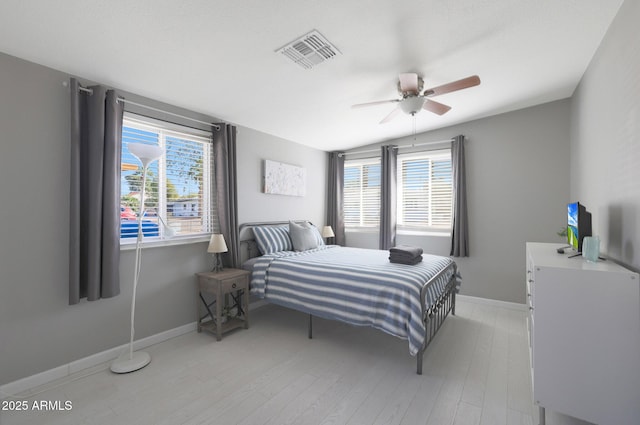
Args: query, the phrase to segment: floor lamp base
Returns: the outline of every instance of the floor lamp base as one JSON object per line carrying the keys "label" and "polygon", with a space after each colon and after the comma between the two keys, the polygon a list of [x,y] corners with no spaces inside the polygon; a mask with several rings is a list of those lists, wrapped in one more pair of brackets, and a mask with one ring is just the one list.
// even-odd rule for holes
{"label": "floor lamp base", "polygon": [[132,358],[128,358],[128,356],[121,358],[119,358],[113,361],[110,368],[112,372],[120,374],[125,373],[129,373],[140,369],[144,367],[150,363],[151,359],[150,355],[147,352],[138,351],[134,352]]}

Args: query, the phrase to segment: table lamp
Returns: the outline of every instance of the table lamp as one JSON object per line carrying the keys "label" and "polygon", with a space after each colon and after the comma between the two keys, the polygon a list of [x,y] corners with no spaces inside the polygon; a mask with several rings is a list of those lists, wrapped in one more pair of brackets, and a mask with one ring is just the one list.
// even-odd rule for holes
{"label": "table lamp", "polygon": [[331,226],[324,226],[321,233],[321,236],[326,239],[333,237],[335,237],[335,235]]}
{"label": "table lamp", "polygon": [[223,234],[212,234],[208,247],[207,252],[215,254],[214,255],[215,260],[214,265],[213,272],[219,272],[223,270],[223,266],[220,254],[228,251]]}

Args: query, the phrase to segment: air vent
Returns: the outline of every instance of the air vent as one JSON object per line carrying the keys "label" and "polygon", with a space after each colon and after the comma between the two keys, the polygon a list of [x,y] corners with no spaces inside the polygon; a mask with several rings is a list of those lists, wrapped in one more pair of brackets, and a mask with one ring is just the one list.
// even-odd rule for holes
{"label": "air vent", "polygon": [[286,57],[305,69],[310,69],[317,65],[338,55],[341,52],[327,40],[317,31],[314,30],[275,51],[283,54]]}

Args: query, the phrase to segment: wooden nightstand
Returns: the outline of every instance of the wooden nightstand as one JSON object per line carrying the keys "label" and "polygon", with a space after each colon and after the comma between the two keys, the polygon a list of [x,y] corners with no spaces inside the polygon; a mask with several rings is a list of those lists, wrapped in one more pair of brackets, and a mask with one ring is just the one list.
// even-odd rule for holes
{"label": "wooden nightstand", "polygon": [[[249,328],[249,314],[248,310],[249,300],[249,271],[237,269],[226,269],[220,272],[204,272],[195,274],[198,278],[197,291],[197,329],[199,333],[204,329],[215,333],[218,341],[220,341],[223,333],[240,327]],[[223,324],[223,311],[226,307],[230,309],[236,309],[237,313],[235,317],[229,317]],[[203,294],[211,294],[215,299],[208,303]],[[211,309],[215,304],[215,312]]]}

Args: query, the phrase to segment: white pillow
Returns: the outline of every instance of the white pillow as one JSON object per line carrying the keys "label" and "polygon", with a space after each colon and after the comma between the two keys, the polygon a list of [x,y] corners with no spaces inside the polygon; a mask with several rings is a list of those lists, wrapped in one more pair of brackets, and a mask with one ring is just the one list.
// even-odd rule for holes
{"label": "white pillow", "polygon": [[310,225],[310,226],[314,233],[317,240],[318,246],[322,246],[325,245],[325,241],[320,232],[320,231],[315,225],[311,224]]}
{"label": "white pillow", "polygon": [[305,251],[310,249],[314,249],[318,247],[318,241],[316,237],[317,229],[314,230],[309,223],[305,222],[298,224],[290,220],[289,225],[289,233],[294,251]]}

